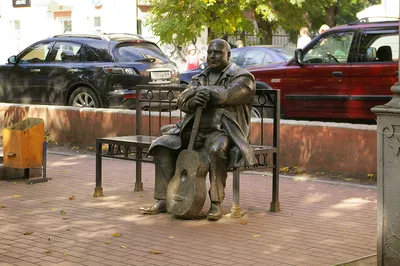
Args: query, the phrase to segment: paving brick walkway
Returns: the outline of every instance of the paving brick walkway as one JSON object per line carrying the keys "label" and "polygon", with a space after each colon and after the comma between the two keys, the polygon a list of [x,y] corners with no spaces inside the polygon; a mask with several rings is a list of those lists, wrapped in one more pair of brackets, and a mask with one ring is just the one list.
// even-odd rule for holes
{"label": "paving brick walkway", "polygon": [[[255,174],[243,174],[241,184],[241,204],[247,214],[241,219],[224,218],[217,222],[210,222],[206,220],[176,220],[166,213],[153,216],[140,215],[138,207],[153,203],[154,166],[148,163],[144,167],[144,192],[133,192],[135,167],[133,162],[107,159],[103,161],[104,187],[105,198],[92,198],[95,182],[95,160],[93,156],[48,154],[48,172],[49,182],[31,185],[21,181],[15,182],[0,181],[0,228],[0,265],[286,265],[331,265],[376,253],[376,190],[339,184],[330,184],[281,178],[280,197],[282,211],[278,213],[268,212],[271,195],[271,177]],[[231,189],[232,178],[228,178],[226,199],[223,205],[225,213],[229,213],[232,196]],[[115,238],[114,233],[122,234]]]}

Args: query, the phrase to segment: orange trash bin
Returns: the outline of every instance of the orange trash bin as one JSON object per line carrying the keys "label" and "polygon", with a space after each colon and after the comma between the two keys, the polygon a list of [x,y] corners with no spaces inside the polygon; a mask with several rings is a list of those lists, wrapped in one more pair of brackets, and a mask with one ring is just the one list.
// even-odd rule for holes
{"label": "orange trash bin", "polygon": [[4,166],[12,168],[17,168],[22,169],[39,167],[43,167],[44,131],[44,123],[43,119],[37,118],[28,118],[24,120],[7,127],[2,130],[3,138],[3,148]]}

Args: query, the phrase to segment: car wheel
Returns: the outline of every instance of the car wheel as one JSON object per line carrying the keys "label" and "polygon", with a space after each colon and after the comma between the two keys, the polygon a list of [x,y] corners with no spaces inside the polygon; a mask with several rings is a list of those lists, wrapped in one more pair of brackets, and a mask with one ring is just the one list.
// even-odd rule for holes
{"label": "car wheel", "polygon": [[74,90],[69,99],[68,105],[70,106],[79,107],[85,107],[98,108],[102,107],[102,106],[98,97],[95,92],[91,89],[86,87],[80,87],[75,90]]}

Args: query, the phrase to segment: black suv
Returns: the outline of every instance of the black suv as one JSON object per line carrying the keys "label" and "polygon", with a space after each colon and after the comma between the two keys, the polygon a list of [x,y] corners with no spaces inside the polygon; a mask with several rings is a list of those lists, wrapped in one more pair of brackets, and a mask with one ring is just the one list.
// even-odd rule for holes
{"label": "black suv", "polygon": [[8,60],[8,64],[0,66],[0,102],[66,105],[80,107],[109,107],[134,109],[136,105],[136,94],[134,87],[139,84],[179,84],[179,72],[176,66],[160,49],[155,43],[146,40],[139,35],[123,34],[62,34],[34,43],[16,56],[11,56]]}

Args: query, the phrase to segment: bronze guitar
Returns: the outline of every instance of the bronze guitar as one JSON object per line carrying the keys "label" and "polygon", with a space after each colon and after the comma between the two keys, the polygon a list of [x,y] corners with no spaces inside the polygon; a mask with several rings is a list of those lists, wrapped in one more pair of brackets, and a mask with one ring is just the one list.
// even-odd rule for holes
{"label": "bronze guitar", "polygon": [[203,107],[197,107],[195,117],[188,147],[188,149],[181,151],[177,159],[175,173],[168,186],[166,202],[168,212],[178,217],[186,219],[195,218],[201,211],[204,205],[207,193],[206,192],[206,178],[209,168],[208,157],[203,153],[193,150],[194,145],[200,124],[201,115]]}

